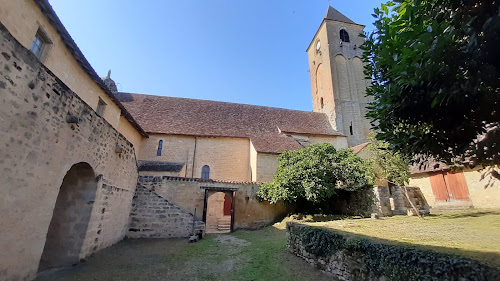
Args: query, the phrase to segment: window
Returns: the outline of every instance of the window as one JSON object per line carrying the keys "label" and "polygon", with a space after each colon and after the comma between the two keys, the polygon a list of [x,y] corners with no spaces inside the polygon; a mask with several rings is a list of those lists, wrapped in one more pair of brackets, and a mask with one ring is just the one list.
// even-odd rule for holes
{"label": "window", "polygon": [[320,104],[322,110],[324,106],[324,101],[322,96],[320,99]]}
{"label": "window", "polygon": [[210,167],[208,165],[204,165],[202,168],[202,173],[201,178],[204,179],[209,179],[210,177]]}
{"label": "window", "polygon": [[37,58],[41,60],[48,49],[49,44],[51,44],[51,42],[48,38],[44,31],[40,28],[39,28],[36,34],[32,44],[30,48],[30,50]]}
{"label": "window", "polygon": [[100,97],[98,103],[96,110],[96,113],[100,116],[102,117],[103,116],[106,105],[106,104]]}
{"label": "window", "polygon": [[158,144],[157,155],[157,156],[161,156],[162,154],[162,148],[163,142],[161,139]]}
{"label": "window", "polygon": [[340,37],[341,41],[346,42],[350,42],[349,36],[348,32],[344,29],[341,29],[340,32]]}
{"label": "window", "polygon": [[350,130],[350,135],[353,135],[353,126],[351,121],[351,124],[349,128]]}

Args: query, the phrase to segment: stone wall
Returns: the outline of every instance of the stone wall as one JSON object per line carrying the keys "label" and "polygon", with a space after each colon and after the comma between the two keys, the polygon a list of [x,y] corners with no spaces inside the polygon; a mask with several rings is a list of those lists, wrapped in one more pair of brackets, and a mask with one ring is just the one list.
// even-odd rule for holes
{"label": "stone wall", "polygon": [[137,185],[130,214],[130,222],[127,237],[132,238],[160,238],[183,237],[187,237],[200,231],[204,232],[204,223],[198,220],[193,220],[193,214],[184,211],[174,204],[171,203],[154,192],[145,188],[141,185]]}
{"label": "stone wall", "polygon": [[256,164],[256,174],[257,172],[256,180],[259,182],[263,182],[272,181],[274,176],[275,175],[279,165],[278,160],[278,154],[257,153]]}
{"label": "stone wall", "polygon": [[139,176],[138,184],[149,190],[153,191],[160,196],[169,202],[174,204],[183,210],[189,213],[193,213],[196,207],[196,220],[203,220],[203,215],[205,188],[215,188],[235,190],[234,229],[256,229],[270,224],[283,217],[294,209],[281,203],[275,204],[270,204],[265,201],[261,202],[256,197],[256,192],[259,188],[259,184],[250,182],[238,182],[207,180],[188,178],[171,177],[165,176],[161,177],[145,176]]}
{"label": "stone wall", "polygon": [[385,244],[379,240],[374,240],[342,231],[325,229],[301,224],[294,222],[287,222],[287,249],[292,253],[303,259],[320,270],[332,276],[334,280],[364,281],[369,280],[377,281],[384,280],[390,281],[409,280],[479,280],[483,281],[494,280],[500,280],[500,271],[480,262],[459,256],[421,249],[417,249],[413,246]]}
{"label": "stone wall", "polygon": [[[95,199],[85,202],[93,207],[88,224],[80,229],[86,232],[79,256],[82,258],[122,239],[127,229],[129,212],[137,177],[137,170],[134,147],[104,119],[96,114],[93,109],[63,83],[29,51],[13,38],[4,26],[0,24],[0,146],[0,174],[2,195],[0,201],[0,229],[4,230],[0,242],[0,280],[29,280],[35,277],[41,256],[44,249],[47,233],[53,214],[60,187],[67,172],[77,163],[87,163],[91,168],[95,176]],[[81,120],[77,123],[67,123],[67,116],[75,116]],[[115,147],[121,147],[122,153],[115,153]]]}
{"label": "stone wall", "polygon": [[[389,188],[384,186],[377,186],[373,188],[367,188],[356,191],[339,191],[331,200],[332,211],[339,214],[351,215],[370,216],[371,213],[376,213],[380,216],[405,215],[413,215],[412,206],[408,201],[402,187],[393,186]],[[418,187],[406,187],[410,198],[421,214],[429,214],[429,207],[422,193]]]}
{"label": "stone wall", "polygon": [[[201,177],[202,166],[207,165],[210,167],[210,179],[221,179],[239,181],[247,181],[251,179],[250,156],[250,139],[242,138],[208,137],[184,136],[160,134],[151,134],[149,138],[144,138],[141,144],[141,152],[138,160],[153,161],[160,161],[185,163],[185,170],[178,176],[192,178]],[[157,155],[159,140],[163,142],[161,156]]]}

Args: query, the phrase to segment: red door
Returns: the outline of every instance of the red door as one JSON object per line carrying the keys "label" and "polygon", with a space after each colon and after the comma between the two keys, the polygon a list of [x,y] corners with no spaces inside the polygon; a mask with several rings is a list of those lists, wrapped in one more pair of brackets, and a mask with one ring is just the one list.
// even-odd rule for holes
{"label": "red door", "polygon": [[230,216],[231,214],[232,205],[231,198],[226,194],[225,193],[224,202],[224,216]]}

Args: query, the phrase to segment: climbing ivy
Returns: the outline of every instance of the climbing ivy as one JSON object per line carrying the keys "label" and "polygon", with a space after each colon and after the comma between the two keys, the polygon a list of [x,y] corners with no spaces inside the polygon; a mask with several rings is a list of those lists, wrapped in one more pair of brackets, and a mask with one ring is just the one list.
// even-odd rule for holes
{"label": "climbing ivy", "polygon": [[477,281],[500,280],[500,271],[477,261],[451,254],[441,253],[398,245],[389,245],[367,239],[347,237],[334,231],[320,228],[293,223],[286,226],[290,236],[296,236],[306,251],[319,257],[328,257],[342,250],[359,253],[364,265],[363,271],[367,274],[379,277],[384,276],[389,280],[425,281],[430,280],[472,280]]}

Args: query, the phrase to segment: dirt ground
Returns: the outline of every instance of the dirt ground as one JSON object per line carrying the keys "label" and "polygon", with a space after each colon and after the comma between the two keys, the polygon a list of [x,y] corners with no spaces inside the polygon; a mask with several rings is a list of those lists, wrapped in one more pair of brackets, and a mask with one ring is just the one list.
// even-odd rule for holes
{"label": "dirt ground", "polygon": [[65,280],[70,281],[83,280],[117,280],[121,281],[130,280],[271,280],[333,280],[301,259],[289,253],[285,249],[286,238],[284,230],[269,227],[258,231],[237,231],[231,234],[216,234],[208,235],[198,243],[188,244],[186,239],[128,239],[101,251],[86,259],[86,261],[75,266],[62,270],[42,273],[36,280],[42,281]]}

